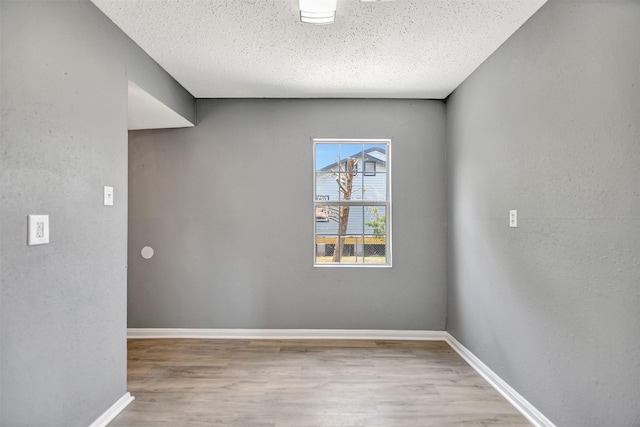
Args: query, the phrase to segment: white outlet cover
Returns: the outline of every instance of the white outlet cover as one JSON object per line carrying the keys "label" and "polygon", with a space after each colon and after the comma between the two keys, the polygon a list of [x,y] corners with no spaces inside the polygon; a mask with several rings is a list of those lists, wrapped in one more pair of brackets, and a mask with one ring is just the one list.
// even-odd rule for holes
{"label": "white outlet cover", "polygon": [[27,243],[29,246],[36,245],[49,244],[49,215],[28,215],[28,238]]}
{"label": "white outlet cover", "polygon": [[107,206],[113,206],[114,202],[113,200],[114,194],[114,188],[109,186],[104,186],[104,205]]}
{"label": "white outlet cover", "polygon": [[509,224],[511,228],[517,228],[517,210],[510,210],[509,215]]}

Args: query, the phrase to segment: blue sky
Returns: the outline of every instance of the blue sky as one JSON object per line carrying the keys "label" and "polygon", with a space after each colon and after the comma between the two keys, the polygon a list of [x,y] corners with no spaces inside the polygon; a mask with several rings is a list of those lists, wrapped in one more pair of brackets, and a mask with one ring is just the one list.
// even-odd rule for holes
{"label": "blue sky", "polygon": [[345,143],[341,144],[334,144],[316,143],[316,170],[321,169],[331,164],[335,163],[337,158],[344,159],[373,147],[378,147],[384,150],[385,148],[385,144],[349,144]]}

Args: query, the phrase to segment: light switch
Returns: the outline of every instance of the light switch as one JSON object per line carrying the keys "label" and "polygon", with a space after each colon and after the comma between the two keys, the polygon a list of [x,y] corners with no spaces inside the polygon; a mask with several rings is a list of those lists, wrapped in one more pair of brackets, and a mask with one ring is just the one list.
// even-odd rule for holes
{"label": "light switch", "polygon": [[113,203],[114,191],[113,187],[108,186],[104,186],[104,205],[107,206],[113,206],[114,202]]}
{"label": "light switch", "polygon": [[509,226],[512,228],[517,228],[517,210],[510,210],[509,215]]}
{"label": "light switch", "polygon": [[28,215],[28,239],[27,244],[31,246],[32,245],[40,245],[49,243],[49,215]]}

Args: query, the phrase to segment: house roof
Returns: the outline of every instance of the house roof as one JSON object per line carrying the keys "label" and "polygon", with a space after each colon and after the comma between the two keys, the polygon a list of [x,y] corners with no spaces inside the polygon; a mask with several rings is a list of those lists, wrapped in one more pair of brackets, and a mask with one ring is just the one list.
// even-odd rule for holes
{"label": "house roof", "polygon": [[[379,147],[374,147],[358,152],[341,159],[341,162],[349,158],[355,158],[362,159],[364,156],[364,161],[374,161],[379,164],[386,165],[386,149]],[[337,166],[337,161],[332,163],[318,170],[320,171],[329,171]]]}

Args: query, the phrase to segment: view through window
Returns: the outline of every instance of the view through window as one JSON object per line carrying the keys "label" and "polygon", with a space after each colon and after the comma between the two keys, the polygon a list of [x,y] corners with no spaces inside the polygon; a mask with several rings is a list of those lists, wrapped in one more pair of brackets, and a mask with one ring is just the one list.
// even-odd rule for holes
{"label": "view through window", "polygon": [[390,235],[390,140],[342,140],[314,139],[314,164],[315,260],[315,266],[333,265],[391,266]]}

